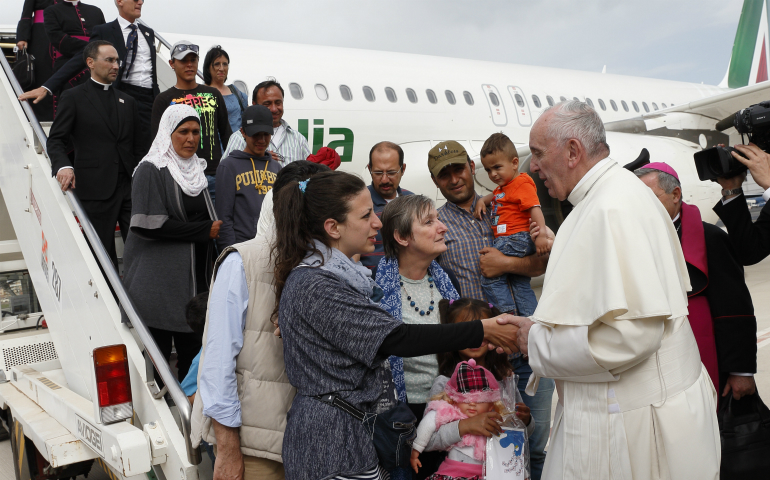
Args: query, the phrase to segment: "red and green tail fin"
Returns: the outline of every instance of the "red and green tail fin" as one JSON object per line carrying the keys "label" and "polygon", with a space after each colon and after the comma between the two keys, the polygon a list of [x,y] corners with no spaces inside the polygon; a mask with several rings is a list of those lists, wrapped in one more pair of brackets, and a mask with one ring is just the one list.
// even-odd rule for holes
{"label": "red and green tail fin", "polygon": [[737,30],[728,70],[720,86],[732,88],[737,88],[751,85],[768,80],[768,56],[770,52],[770,36],[768,32],[768,0],[745,0]]}

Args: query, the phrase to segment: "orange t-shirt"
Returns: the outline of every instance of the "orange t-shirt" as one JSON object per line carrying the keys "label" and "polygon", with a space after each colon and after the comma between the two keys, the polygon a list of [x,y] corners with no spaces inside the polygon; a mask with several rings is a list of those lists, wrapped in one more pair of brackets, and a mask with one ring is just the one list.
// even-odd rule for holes
{"label": "orange t-shirt", "polygon": [[498,186],[494,191],[494,198],[490,206],[492,218],[493,232],[496,237],[507,236],[524,231],[530,231],[530,215],[528,210],[536,206],[540,206],[535,183],[527,173],[521,173],[507,184],[502,187]]}

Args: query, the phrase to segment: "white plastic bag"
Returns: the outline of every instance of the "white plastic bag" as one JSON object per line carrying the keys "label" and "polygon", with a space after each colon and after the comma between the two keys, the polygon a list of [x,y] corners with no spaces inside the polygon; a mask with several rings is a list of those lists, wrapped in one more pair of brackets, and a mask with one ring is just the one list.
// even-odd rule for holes
{"label": "white plastic bag", "polygon": [[502,401],[508,413],[503,416],[502,433],[498,438],[494,436],[488,439],[486,445],[485,480],[530,480],[529,450],[526,425],[515,414],[515,404],[522,401],[517,386],[519,376],[513,375],[500,382]]}

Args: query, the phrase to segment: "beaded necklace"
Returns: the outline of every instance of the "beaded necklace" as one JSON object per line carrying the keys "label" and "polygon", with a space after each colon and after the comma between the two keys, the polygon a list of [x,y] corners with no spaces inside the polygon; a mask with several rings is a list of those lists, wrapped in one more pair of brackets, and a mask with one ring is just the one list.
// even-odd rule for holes
{"label": "beaded necklace", "polygon": [[429,315],[434,309],[434,291],[435,291],[433,283],[434,281],[433,277],[429,275],[428,279],[431,297],[430,304],[427,309],[422,309],[418,306],[416,306],[416,303],[409,294],[404,284],[403,280],[404,276],[400,276],[401,278],[400,285],[403,290],[410,305],[412,307],[422,316]]}

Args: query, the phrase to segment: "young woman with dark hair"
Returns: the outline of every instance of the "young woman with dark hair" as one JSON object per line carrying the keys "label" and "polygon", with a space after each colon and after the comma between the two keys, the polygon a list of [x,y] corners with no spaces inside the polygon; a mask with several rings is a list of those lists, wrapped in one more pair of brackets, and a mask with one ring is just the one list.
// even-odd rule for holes
{"label": "young woman with dark hair", "polygon": [[224,84],[228,78],[230,58],[226,51],[221,46],[217,45],[209,50],[205,56],[202,73],[205,85],[218,89],[224,98],[228,114],[228,119],[233,133],[238,132],[241,127],[241,115],[248,105],[247,96],[232,84],[228,85]]}
{"label": "young woman with dark hair", "polygon": [[288,415],[282,454],[287,478],[324,479],[357,476],[379,478],[383,475],[371,439],[363,425],[347,413],[315,398],[324,394],[336,394],[359,409],[370,413],[383,413],[396,405],[395,388],[387,358],[391,356],[412,357],[481,346],[484,341],[510,349],[516,334],[515,326],[499,325],[496,318],[446,325],[408,325],[394,319],[377,305],[382,293],[374,284],[369,269],[350,260],[352,256],[373,251],[375,235],[382,224],[374,213],[371,197],[361,178],[343,172],[323,172],[301,182],[292,182],[276,193],[275,206],[277,237],[273,251],[278,318],[282,334],[287,377],[297,392]]}

